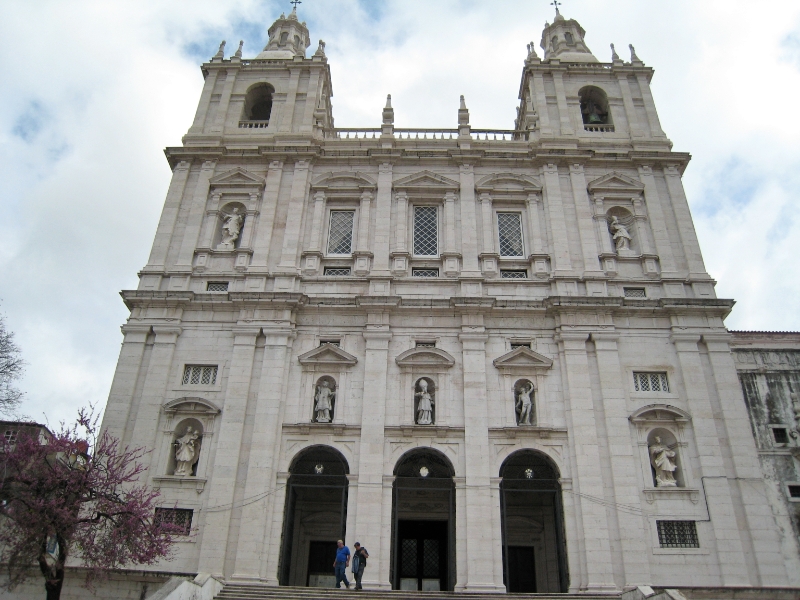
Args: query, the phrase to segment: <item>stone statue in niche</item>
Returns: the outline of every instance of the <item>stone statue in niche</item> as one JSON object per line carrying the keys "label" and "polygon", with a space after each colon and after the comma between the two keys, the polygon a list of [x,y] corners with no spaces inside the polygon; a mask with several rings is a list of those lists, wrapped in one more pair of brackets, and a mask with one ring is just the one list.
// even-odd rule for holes
{"label": "stone statue in niche", "polygon": [[433,423],[433,414],[434,400],[432,395],[428,390],[428,383],[425,379],[421,379],[418,383],[419,389],[421,391],[415,392],[415,398],[418,398],[417,411],[417,424],[422,425],[429,425]]}
{"label": "stone statue in niche", "polygon": [[656,435],[655,442],[649,448],[651,463],[656,473],[656,487],[677,487],[677,482],[674,476],[677,467],[675,459],[676,453],[663,444],[660,437]]}
{"label": "stone statue in niche", "polygon": [[618,216],[613,216],[609,228],[618,254],[628,254],[632,253],[630,245],[632,238],[626,226],[620,222]]}
{"label": "stone statue in niche", "polygon": [[528,382],[518,390],[515,406],[517,415],[517,422],[519,426],[528,425],[533,425],[533,399],[534,387],[532,383]]}
{"label": "stone statue in niche", "polygon": [[240,235],[244,215],[240,214],[238,208],[234,207],[231,213],[224,216],[224,220],[222,228],[222,239],[220,243],[217,247],[218,250],[234,250],[236,241]]}
{"label": "stone statue in niche", "polygon": [[328,380],[322,380],[316,391],[315,402],[315,421],[319,423],[330,423],[332,419],[333,402],[335,398],[335,391],[330,386]]}
{"label": "stone statue in niche", "polygon": [[199,457],[198,446],[199,432],[195,430],[190,426],[188,426],[183,436],[177,439],[174,444],[176,448],[175,456],[176,462],[176,467],[174,471],[174,475],[179,476],[191,476],[193,468]]}
{"label": "stone statue in niche", "polygon": [[796,392],[790,392],[790,398],[792,405],[793,413],[794,411],[795,427],[796,431],[800,432],[800,395]]}

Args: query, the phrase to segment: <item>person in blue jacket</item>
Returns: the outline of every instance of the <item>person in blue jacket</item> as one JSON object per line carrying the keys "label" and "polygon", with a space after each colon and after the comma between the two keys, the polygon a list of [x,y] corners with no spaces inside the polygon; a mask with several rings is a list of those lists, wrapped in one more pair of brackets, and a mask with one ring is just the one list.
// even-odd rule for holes
{"label": "person in blue jacket", "polygon": [[337,547],[336,558],[333,567],[334,565],[336,579],[335,588],[340,588],[340,583],[344,582],[347,589],[350,589],[350,583],[346,576],[346,570],[350,560],[350,551],[348,547],[344,545],[343,540],[337,540]]}

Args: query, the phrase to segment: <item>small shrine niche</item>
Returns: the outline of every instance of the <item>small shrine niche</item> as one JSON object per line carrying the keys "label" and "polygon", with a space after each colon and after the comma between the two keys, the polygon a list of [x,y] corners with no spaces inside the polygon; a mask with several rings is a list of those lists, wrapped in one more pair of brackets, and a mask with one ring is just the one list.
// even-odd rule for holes
{"label": "small shrine niche", "polygon": [[188,418],[181,421],[175,428],[171,445],[172,449],[166,473],[179,477],[195,477],[197,474],[204,429],[200,421],[194,418]]}
{"label": "small shrine niche", "polygon": [[683,479],[680,466],[678,443],[673,433],[664,428],[657,428],[650,431],[647,437],[647,444],[653,483],[656,488],[684,487]]}
{"label": "small shrine niche", "polygon": [[414,405],[415,423],[418,425],[431,425],[435,424],[435,395],[436,391],[434,381],[427,377],[422,377],[417,380],[414,386]]}
{"label": "small shrine niche", "polygon": [[215,243],[214,247],[218,250],[234,250],[240,246],[242,232],[246,215],[246,209],[245,205],[239,202],[230,202],[221,208],[218,215],[218,224],[215,236]]}
{"label": "small shrine niche", "polygon": [[312,422],[319,423],[332,423],[334,419],[336,401],[337,387],[336,380],[332,377],[327,375],[319,378],[316,383],[314,389],[314,401]]}
{"label": "small shrine niche", "polygon": [[516,418],[516,424],[519,426],[531,426],[536,425],[535,398],[535,386],[529,379],[520,379],[514,385],[514,406]]}
{"label": "small shrine niche", "polygon": [[618,256],[623,257],[639,256],[637,239],[635,241],[634,224],[634,217],[629,211],[621,207],[617,206],[610,209],[606,214],[606,218],[609,234],[611,238],[611,243]]}

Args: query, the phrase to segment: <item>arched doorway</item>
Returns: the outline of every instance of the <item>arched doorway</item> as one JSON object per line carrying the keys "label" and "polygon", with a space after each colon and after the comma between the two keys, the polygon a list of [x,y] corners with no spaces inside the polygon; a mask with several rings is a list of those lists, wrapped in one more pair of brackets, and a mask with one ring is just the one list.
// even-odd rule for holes
{"label": "arched doorway", "polygon": [[442,453],[430,448],[419,448],[410,451],[401,457],[394,469],[391,582],[394,590],[452,591],[455,583],[455,502],[453,478],[455,474],[452,464]]}
{"label": "arched doorway", "polygon": [[336,541],[345,538],[349,468],[346,460],[341,453],[331,447],[319,445],[306,448],[295,457],[289,469],[290,475],[287,483],[279,574],[280,585],[319,587],[333,587],[335,580],[332,566],[335,559]]}
{"label": "arched doorway", "polygon": [[563,523],[563,514],[558,469],[549,457],[535,450],[520,450],[510,455],[503,463],[500,470],[501,481],[500,490],[503,548],[504,582],[509,593],[565,593],[568,587],[568,580]]}

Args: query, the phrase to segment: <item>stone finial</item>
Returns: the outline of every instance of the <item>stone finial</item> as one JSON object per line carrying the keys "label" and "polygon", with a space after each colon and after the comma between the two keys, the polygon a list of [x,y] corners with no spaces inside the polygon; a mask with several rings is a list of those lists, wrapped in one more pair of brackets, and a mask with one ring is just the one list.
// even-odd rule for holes
{"label": "stone finial", "polygon": [[224,39],[220,44],[217,53],[215,54],[213,58],[216,59],[223,59],[224,57],[224,51],[226,43]]}
{"label": "stone finial", "polygon": [[391,95],[389,94],[387,94],[387,96],[385,108],[392,108],[391,101]]}
{"label": "stone finial", "polygon": [[642,62],[636,54],[634,46],[631,44],[629,44],[629,48],[631,53],[631,62]]}
{"label": "stone finial", "polygon": [[320,38],[318,48],[315,53],[315,56],[325,56],[325,51],[326,43],[321,39]]}
{"label": "stone finial", "polygon": [[528,60],[534,59],[538,59],[539,58],[536,52],[535,48],[535,44],[532,40],[527,46],[528,52],[528,57],[527,55]]}
{"label": "stone finial", "polygon": [[620,58],[616,52],[614,43],[611,43],[610,46],[612,53],[612,61],[616,61],[620,60]]}
{"label": "stone finial", "polygon": [[460,95],[460,107],[458,111],[459,137],[469,137],[470,125],[470,116],[466,105],[464,96]]}
{"label": "stone finial", "polygon": [[244,44],[243,40],[240,40],[238,48],[235,53],[234,55],[237,59],[242,57],[243,43]]}
{"label": "stone finial", "polygon": [[460,110],[467,110],[466,104],[465,103],[465,99],[464,95],[461,95],[460,98]]}

